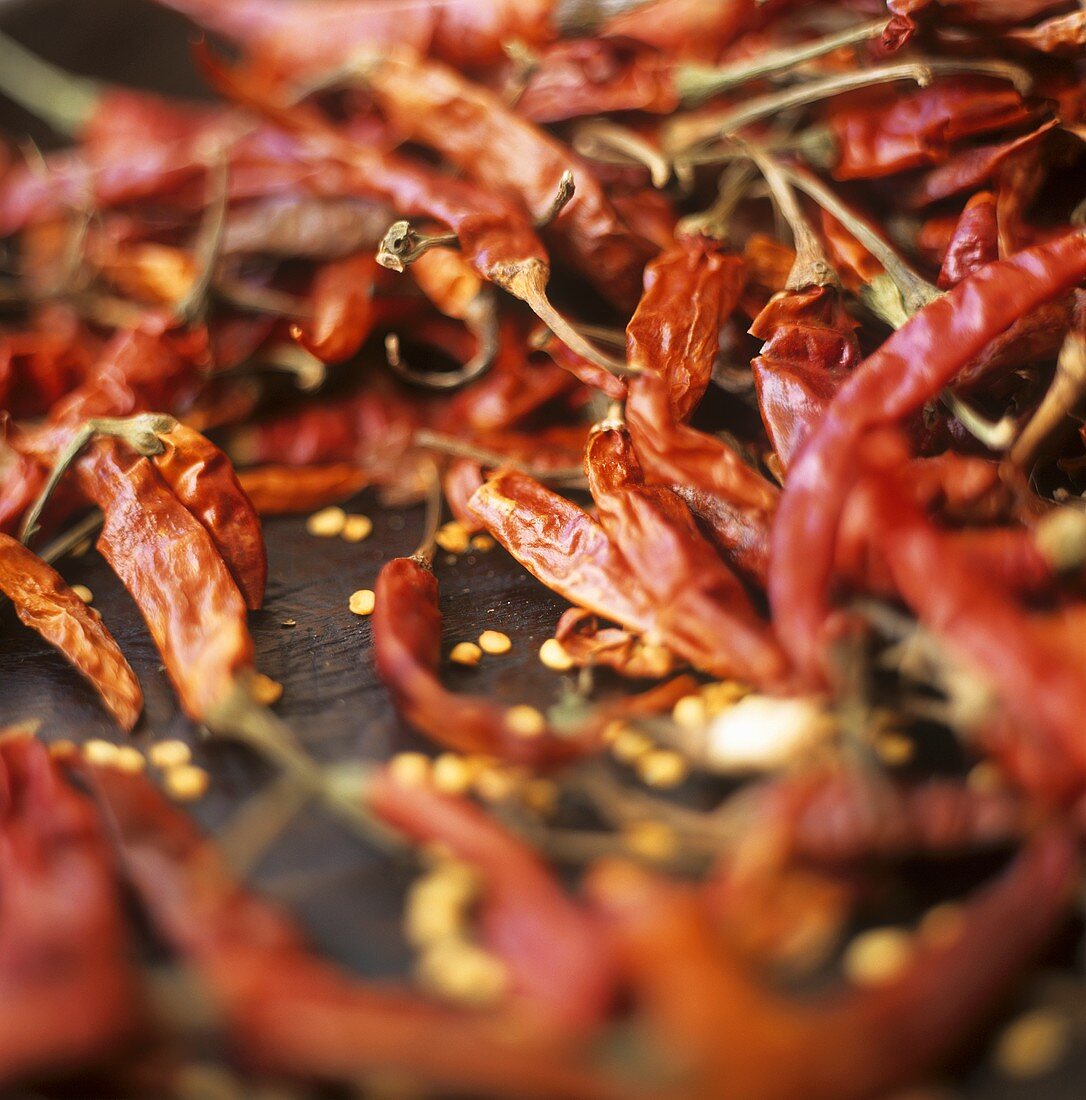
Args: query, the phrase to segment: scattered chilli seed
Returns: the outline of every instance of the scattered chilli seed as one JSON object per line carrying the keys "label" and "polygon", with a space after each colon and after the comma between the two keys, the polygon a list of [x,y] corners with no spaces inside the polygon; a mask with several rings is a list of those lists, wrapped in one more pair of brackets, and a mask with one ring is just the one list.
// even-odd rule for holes
{"label": "scattered chilli seed", "polygon": [[477,534],[472,537],[470,541],[470,545],[473,550],[484,553],[493,549],[495,545],[495,541],[489,535],[481,534]]}
{"label": "scattered chilli seed", "polygon": [[519,785],[518,777],[511,771],[494,766],[490,766],[483,769],[474,777],[473,788],[478,797],[485,802],[494,803],[504,802],[510,798],[517,792]]}
{"label": "scattered chilli seed", "polygon": [[190,747],[183,741],[172,739],[158,742],[152,745],[148,752],[149,761],[156,767],[163,770],[178,767],[190,763],[192,755]]}
{"label": "scattered chilli seed", "polygon": [[138,774],[144,771],[147,763],[146,759],[140,751],[133,746],[120,746],[117,751],[112,764],[120,770],[129,774]]}
{"label": "scattered chilli seed", "polygon": [[81,584],[75,584],[71,586],[72,592],[85,604],[89,605],[93,603],[94,595],[90,588]]}
{"label": "scattered chilli seed", "polygon": [[903,929],[892,927],[870,929],[858,935],[851,941],[846,949],[842,962],[845,975],[854,984],[867,986],[881,984],[893,979],[902,971],[911,958],[913,949],[911,936]]}
{"label": "scattered chilli seed", "polygon": [[529,780],[521,790],[521,798],[527,807],[538,814],[545,815],[550,814],[555,808],[559,799],[559,788],[552,780],[541,778]]}
{"label": "scattered chilli seed", "polygon": [[441,527],[436,536],[437,546],[451,554],[462,554],[467,550],[470,544],[470,538],[467,529],[457,521],[450,521]]}
{"label": "scattered chilli seed", "polygon": [[83,754],[89,763],[96,765],[112,765],[116,759],[119,747],[110,742],[99,739],[93,739],[83,743]]}
{"label": "scattered chilli seed", "polygon": [[965,926],[965,916],[961,906],[951,902],[947,902],[933,907],[925,913],[918,925],[918,934],[929,944],[944,946],[959,938]]}
{"label": "scattered chilli seed", "polygon": [[633,764],[654,749],[654,743],[648,736],[632,727],[627,726],[620,729],[612,743],[611,750],[614,757],[621,762],[627,764]]}
{"label": "scattered chilli seed", "polygon": [[677,701],[672,710],[672,717],[676,724],[686,730],[699,730],[704,726],[708,718],[707,707],[701,696],[692,694],[685,696]]}
{"label": "scattered chilli seed", "polygon": [[347,517],[343,509],[336,506],[331,506],[313,514],[306,520],[306,530],[312,536],[324,538],[334,538],[341,535],[346,525]]}
{"label": "scattered chilli seed", "polygon": [[203,797],[211,785],[209,774],[201,767],[189,763],[168,769],[164,776],[164,784],[167,791],[176,800],[184,802],[195,801]]}
{"label": "scattered chilli seed", "polygon": [[481,633],[478,639],[478,644],[484,653],[495,655],[507,654],[512,648],[512,641],[506,634],[493,630],[486,630]]}
{"label": "scattered chilli seed", "polygon": [[374,525],[372,519],[365,515],[353,514],[346,517],[340,536],[346,541],[352,543],[358,543],[364,541],[372,534]]}
{"label": "scattered chilli seed", "polygon": [[574,662],[571,656],[556,638],[550,638],[545,641],[540,648],[539,655],[541,661],[544,666],[555,671],[568,671],[573,667]]}
{"label": "scattered chilli seed", "polygon": [[654,820],[645,820],[628,825],[623,833],[623,839],[630,852],[642,858],[655,862],[665,862],[672,858],[678,849],[679,842],[675,831],[666,823]]}
{"label": "scattered chilli seed", "polygon": [[471,642],[462,642],[456,644],[450,652],[450,660],[454,663],[471,667],[478,666],[484,653],[479,646]]}
{"label": "scattered chilli seed", "polygon": [[473,1008],[485,1008],[497,1005],[505,997],[509,987],[509,973],[500,959],[474,944],[457,940],[444,940],[422,953],[416,968],[420,983],[434,994],[458,1004]]}
{"label": "scattered chilli seed", "polygon": [[265,706],[270,706],[280,700],[283,694],[283,685],[271,678],[261,673],[255,673],[250,681],[250,692],[255,702]]}
{"label": "scattered chilli seed", "polygon": [[73,741],[69,739],[61,739],[51,743],[48,747],[50,753],[54,758],[61,759],[70,759],[79,753],[79,746]]}
{"label": "scattered chilli seed", "polygon": [[362,589],[354,592],[350,597],[348,603],[349,610],[354,614],[360,616],[370,616],[375,609],[376,601],[375,591],[367,589]]}
{"label": "scattered chilli seed", "polygon": [[1040,1008],[1016,1018],[1003,1032],[998,1039],[994,1056],[995,1065],[1006,1075],[1017,1078],[1033,1078],[1048,1073],[1058,1064],[1065,1054],[1070,1036],[1070,1021],[1063,1014],[1049,1008]]}
{"label": "scattered chilli seed", "polygon": [[434,788],[443,793],[453,795],[465,794],[470,788],[473,778],[473,769],[463,757],[454,753],[442,753],[433,762],[431,777]]}
{"label": "scattered chilli seed", "polygon": [[389,772],[396,781],[405,785],[419,787],[424,786],[429,782],[431,763],[430,758],[424,754],[416,752],[406,752],[393,755],[388,764]]}
{"label": "scattered chilli seed", "polygon": [[689,765],[685,758],[677,752],[670,750],[653,750],[641,755],[637,760],[637,769],[639,777],[648,786],[661,789],[668,789],[680,785],[689,775]]}
{"label": "scattered chilli seed", "polygon": [[881,760],[886,764],[892,766],[900,766],[911,760],[915,752],[915,743],[911,738],[897,733],[882,733],[875,738],[875,748]]}
{"label": "scattered chilli seed", "polygon": [[506,713],[505,719],[508,729],[519,737],[530,738],[540,736],[546,731],[547,723],[543,714],[534,707],[522,704],[511,707]]}

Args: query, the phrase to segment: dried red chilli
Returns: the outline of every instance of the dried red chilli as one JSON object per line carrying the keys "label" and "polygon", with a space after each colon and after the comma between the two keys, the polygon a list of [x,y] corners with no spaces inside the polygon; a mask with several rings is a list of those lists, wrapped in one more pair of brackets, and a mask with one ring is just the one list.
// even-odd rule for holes
{"label": "dried red chilli", "polygon": [[[914,507],[903,502],[901,490],[889,480],[878,480],[861,491],[873,494],[876,541],[892,573],[898,592],[916,612],[921,622],[983,677],[1018,724],[1042,739],[1064,766],[1063,788],[1078,789],[1086,772],[1086,753],[1071,714],[1078,698],[1086,694],[1074,652],[1068,652],[1061,638],[1050,636],[1041,620],[1034,620],[1010,593],[995,588],[988,578],[978,573],[954,542],[943,535]],[[938,581],[933,583],[933,570],[938,568]]]}
{"label": "dried red chilli", "polygon": [[247,628],[245,602],[207,530],[172,493],[147,459],[126,455],[117,443],[99,440],[76,466],[83,492],[102,509],[105,523],[97,541],[98,549],[122,581],[142,613],[186,713],[196,721],[205,720],[232,694],[237,676],[253,666],[253,643]]}
{"label": "dried red chilli", "polygon": [[447,68],[405,55],[397,55],[373,60],[362,69],[366,87],[395,126],[405,134],[439,151],[446,159],[495,192],[516,194],[536,221],[546,221],[564,173],[573,171],[578,192],[553,224],[549,233],[564,256],[617,305],[631,305],[636,297],[642,269],[652,249],[630,234],[587,167],[577,162],[560,143],[508,110],[499,98]]}
{"label": "dried red chilli", "polygon": [[766,341],[758,357],[751,362],[762,420],[781,466],[786,469],[822,416],[830,399],[861,358],[854,322],[844,308],[837,277],[815,235],[802,214],[793,191],[772,160],[756,151],[751,152],[792,232],[797,255],[784,291],[774,297],[754,320],[749,333]]}
{"label": "dried red chilli", "polygon": [[165,449],[151,458],[157,471],[178,501],[202,524],[238,584],[249,608],[258,609],[262,604],[267,577],[267,556],[258,513],[249,499],[226,455],[201,434],[179,424],[172,431],[157,436]]}
{"label": "dried red chilli", "polygon": [[227,8],[211,0],[155,0],[162,5],[185,14],[209,30],[238,42],[258,56],[294,72],[333,68],[347,62],[362,49],[404,45],[453,63],[471,66],[501,61],[504,43],[517,39],[532,46],[548,41],[557,34],[553,0],[486,0],[482,4],[474,0],[426,1],[396,10],[373,0],[330,0],[317,12],[296,0],[241,0]]}
{"label": "dried red chilli", "polygon": [[370,252],[352,255],[323,265],[316,274],[310,297],[311,317],[292,325],[292,334],[307,351],[326,363],[336,363],[350,358],[357,353],[371,332],[375,319],[373,295],[379,267]]}
{"label": "dried red chilli", "polygon": [[697,667],[720,677],[732,677],[758,685],[778,685],[786,678],[787,664],[767,625],[760,620],[741,583],[701,536],[686,506],[669,489],[646,485],[626,431],[603,424],[589,438],[585,461],[591,491],[605,532],[636,573],[654,605],[653,636]]}
{"label": "dried red chilli", "polygon": [[[379,196],[393,204],[401,214],[433,217],[452,228],[467,258],[483,277],[497,282],[510,265],[534,261],[545,266],[546,256],[528,221],[511,206],[462,181],[448,179],[402,156],[384,153],[343,136],[314,111],[303,105],[283,106],[269,96],[266,90],[236,70],[230,71],[205,50],[198,56],[203,70],[215,88],[229,98],[266,114],[270,120],[298,138],[312,161],[340,166],[331,179],[342,177],[363,194]],[[318,193],[329,184],[317,179],[313,185]]]}
{"label": "dried red chilli", "polygon": [[751,814],[781,846],[783,860],[833,866],[908,858],[918,853],[951,854],[999,846],[1018,839],[1030,826],[1029,813],[1022,798],[1005,790],[977,791],[951,780],[934,779],[921,782],[905,782],[840,770],[819,769],[767,781],[751,792]]}
{"label": "dried red chilli", "polygon": [[125,873],[160,935],[196,972],[213,998],[228,1042],[236,1057],[257,1072],[347,1083],[395,1070],[438,1090],[467,1091],[480,1096],[599,1097],[599,1077],[574,1063],[577,1048],[523,1018],[499,1013],[471,1015],[447,1009],[396,988],[373,985],[345,975],[310,952],[292,922],[277,908],[246,890],[235,878],[218,851],[183,812],[167,803],[146,778],[99,767],[91,772],[94,788],[115,823]]}
{"label": "dried red chilli", "polygon": [[1014,139],[971,148],[957,154],[945,163],[927,172],[918,180],[905,190],[901,200],[905,206],[914,209],[927,206],[990,183],[1004,163],[1041,141],[1059,125],[1057,119],[1050,119],[1035,129]]}
{"label": "dried red chilli", "polygon": [[[679,1081],[666,1095],[693,1097],[731,1089],[760,1100],[803,1094],[840,1100],[873,1096],[922,1077],[951,1058],[954,1044],[950,1038],[975,1029],[1058,928],[1064,916],[1076,857],[1066,835],[1051,831],[1029,844],[1005,873],[966,904],[960,933],[948,942],[917,945],[901,973],[870,989],[846,989],[810,1003],[790,1000],[761,983],[712,928],[703,905],[692,891],[624,865],[601,866],[589,885],[614,934],[620,965],[634,996],[652,1020],[659,1056],[679,1072]],[[987,945],[991,936],[1002,936],[1006,950],[994,968]]]}
{"label": "dried red chilli", "polygon": [[352,463],[334,463],[323,465],[305,466],[265,465],[237,471],[237,479],[245,495],[259,516],[266,516],[308,513],[354,496],[370,483],[368,475]]}
{"label": "dried red chilli", "polygon": [[862,99],[842,100],[828,107],[828,123],[839,155],[831,168],[835,179],[869,179],[942,163],[950,157],[952,146],[957,142],[1023,124],[1032,117],[1018,90],[978,77],[959,77],[894,96],[866,92]]}
{"label": "dried red chilli", "polygon": [[658,679],[671,675],[680,661],[664,645],[644,643],[635,635],[621,628],[600,623],[598,617],[580,608],[571,608],[561,616],[555,630],[554,636],[575,666],[584,668],[607,667],[626,677],[637,679]]}
{"label": "dried red chilli", "polygon": [[488,479],[472,497],[469,509],[502,546],[539,580],[571,602],[642,634],[652,634],[655,626],[654,603],[630,565],[606,535],[601,525],[581,508],[526,475],[513,471],[499,471]]}
{"label": "dried red chilli", "polygon": [[87,606],[52,568],[14,539],[0,533],[0,591],[12,601],[20,620],[60,651],[95,688],[105,705],[124,729],[131,730],[139,719],[143,704],[143,696],[134,673],[97,612]]}
{"label": "dried red chilli", "polygon": [[995,196],[990,192],[979,192],[970,198],[955,226],[944,253],[937,284],[944,291],[955,285],[973,271],[998,259],[999,254]]}
{"label": "dried red chilli", "polygon": [[574,1032],[598,1025],[610,1005],[614,985],[606,943],[590,914],[567,895],[531,847],[511,834],[465,798],[442,794],[430,788],[404,785],[384,770],[368,784],[366,801],[380,818],[419,844],[444,846],[455,859],[468,863],[483,876],[483,896],[478,917],[483,942],[508,964],[513,979],[512,992],[559,1025]]}
{"label": "dried red chilli", "polygon": [[77,793],[59,772],[44,745],[27,736],[7,732],[0,742],[0,879],[4,899],[0,935],[0,1082],[15,1089],[27,1080],[62,1077],[126,1052],[147,1031],[147,1008],[130,955],[126,920],[114,881],[114,861],[100,821],[88,797]]}
{"label": "dried red chilli", "polygon": [[383,565],[375,587],[376,602],[372,618],[374,655],[377,671],[407,722],[439,743],[460,752],[485,754],[513,762],[541,766],[560,764],[585,754],[598,745],[598,734],[590,730],[564,737],[543,726],[523,731],[510,709],[484,697],[463,695],[449,691],[440,683],[441,639],[441,615],[438,604],[438,582],[428,564],[417,558],[395,558]]}
{"label": "dried red chilli", "polygon": [[791,472],[775,521],[769,593],[781,640],[803,671],[818,676],[822,659],[818,640],[827,616],[827,589],[832,566],[832,542],[855,471],[856,453],[865,434],[875,427],[900,420],[931,399],[1013,321],[1054,298],[1086,276],[1086,234],[1075,230],[1048,243],[985,267],[919,312],[858,368],[837,395]]}

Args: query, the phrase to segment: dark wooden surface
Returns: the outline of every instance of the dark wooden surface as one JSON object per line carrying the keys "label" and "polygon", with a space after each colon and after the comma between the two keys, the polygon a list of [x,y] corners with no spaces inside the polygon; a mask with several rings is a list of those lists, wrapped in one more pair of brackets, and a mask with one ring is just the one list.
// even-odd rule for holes
{"label": "dark wooden surface", "polygon": [[[414,547],[421,524],[421,511],[387,512],[367,492],[349,506],[374,518],[373,537],[358,545],[308,536],[302,519],[278,519],[266,524],[271,574],[265,608],[251,617],[260,670],[284,684],[284,697],[275,709],[314,756],[327,763],[386,758],[393,752],[421,745],[397,718],[374,674],[369,622],[348,612],[347,597],[357,588],[372,587],[381,563]],[[254,884],[293,910],[318,948],[362,974],[384,976],[403,973],[408,959],[397,930],[404,889],[413,871],[368,849],[314,809],[303,812],[253,871]],[[456,559],[441,554],[435,567],[442,586],[445,650],[489,627],[507,632],[515,643],[510,655],[486,658],[478,670],[450,669],[450,685],[541,705],[555,701],[562,679],[540,667],[536,654],[564,606],[497,549]],[[194,93],[199,88],[188,65],[185,24],[135,0],[38,0],[0,6],[3,24],[27,44],[74,70],[176,93]],[[96,603],[140,678],[147,697],[146,713],[133,738],[143,748],[162,737],[181,737],[195,747],[196,760],[212,773],[211,791],[191,811],[208,829],[217,830],[270,778],[267,769],[242,749],[201,743],[199,731],[181,715],[150,638],[132,602],[98,555],[93,551],[58,564],[66,579],[92,588]],[[56,653],[18,623],[9,605],[0,608],[0,725],[38,720],[44,739],[120,738],[92,692]],[[999,1076],[979,1057],[952,1094],[987,1100],[1068,1100],[1086,1095],[1086,1042],[1054,1074],[1019,1084]],[[1077,1008],[1080,1031],[1086,1032],[1086,998],[1078,976],[1066,971],[1056,978],[1062,1000]],[[0,124],[6,132],[26,132],[47,144],[49,135],[18,109],[0,106]]]}

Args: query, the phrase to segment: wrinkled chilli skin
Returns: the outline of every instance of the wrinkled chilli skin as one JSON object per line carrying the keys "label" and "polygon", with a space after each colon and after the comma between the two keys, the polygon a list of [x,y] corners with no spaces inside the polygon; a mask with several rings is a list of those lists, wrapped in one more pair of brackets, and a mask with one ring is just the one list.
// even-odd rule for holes
{"label": "wrinkled chilli skin", "polygon": [[158,931],[183,960],[192,965],[214,999],[232,1051],[245,1065],[268,1074],[354,1083],[371,1074],[393,1071],[438,1090],[484,1096],[604,1098],[616,1095],[593,1073],[576,1065],[577,1047],[530,1019],[500,1012],[465,1013],[442,1007],[407,990],[370,984],[347,976],[308,950],[298,930],[285,914],[241,886],[213,844],[143,776],[101,767],[90,771],[94,789],[115,822],[125,874]]}
{"label": "wrinkled chilli skin", "polygon": [[833,556],[833,541],[848,494],[856,476],[856,454],[865,435],[873,428],[900,420],[932,398],[1013,321],[1058,296],[1086,277],[1086,232],[1076,230],[980,270],[920,311],[860,366],[840,390],[791,471],[774,526],[769,593],[780,638],[800,668],[815,679],[822,675],[821,633],[829,610],[827,596]]}
{"label": "wrinkled chilli skin", "polygon": [[226,563],[243,594],[250,609],[258,609],[262,603],[267,577],[267,557],[259,517],[240,482],[227,456],[201,434],[179,424],[174,430],[159,437],[164,446],[163,452],[153,457],[155,467],[174,495],[203,525]]}
{"label": "wrinkled chilli skin", "polygon": [[247,627],[245,600],[206,529],[170,491],[148,459],[127,457],[117,444],[100,440],[77,465],[82,490],[103,510],[104,525],[96,545],[123,583],[142,613],[186,713],[197,722],[206,719],[228,696],[239,673],[253,666],[253,643]]}
{"label": "wrinkled chilli skin", "polygon": [[98,810],[86,795],[77,793],[61,774],[44,745],[29,737],[9,734],[0,739],[0,885],[4,899],[0,933],[0,1083],[17,1089],[26,1080],[50,1078],[87,1068],[130,1049],[148,1030],[148,1009],[130,951],[129,932],[115,878],[115,863]]}
{"label": "wrinkled chilli skin", "polygon": [[56,571],[11,537],[0,533],[0,591],[12,601],[20,620],[61,652],[94,687],[105,705],[124,730],[132,730],[139,718],[143,704],[142,692],[130,666],[96,611],[85,605]]}
{"label": "wrinkled chilli skin", "polygon": [[441,635],[441,616],[438,604],[438,583],[428,566],[413,558],[394,558],[380,572],[375,589],[376,603],[372,619],[376,670],[397,701],[398,708],[412,725],[459,752],[485,753],[520,763],[539,765],[561,763],[588,752],[596,743],[592,736],[564,738],[545,730],[527,739],[508,722],[506,708],[486,698],[453,693],[444,688],[439,677]]}

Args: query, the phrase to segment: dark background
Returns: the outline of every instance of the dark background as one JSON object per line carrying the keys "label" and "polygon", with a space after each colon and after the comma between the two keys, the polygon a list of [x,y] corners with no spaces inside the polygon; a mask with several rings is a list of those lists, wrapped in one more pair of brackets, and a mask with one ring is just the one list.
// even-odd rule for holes
{"label": "dark background", "polygon": [[[348,612],[347,599],[356,588],[372,588],[381,563],[416,546],[422,511],[388,512],[368,492],[346,507],[375,519],[372,538],[358,545],[307,536],[302,518],[273,520],[265,524],[271,570],[265,608],[250,618],[261,670],[284,685],[284,697],[275,709],[314,756],[326,763],[386,758],[394,751],[423,747],[397,718],[374,674],[369,622]],[[398,935],[401,901],[413,869],[370,851],[314,809],[302,813],[252,873],[255,885],[293,910],[319,949],[361,973],[381,977],[403,973],[409,958]],[[38,52],[71,70],[175,94],[201,94],[186,53],[189,31],[183,21],[137,0],[31,0],[0,5],[3,28]],[[445,650],[489,627],[507,632],[515,643],[509,655],[485,658],[478,670],[451,669],[448,682],[462,689],[492,693],[511,702],[552,703],[561,679],[541,667],[535,654],[565,606],[497,549],[456,559],[440,554],[435,568],[442,587]],[[191,810],[206,827],[215,830],[268,781],[269,770],[242,749],[200,743],[199,731],[181,715],[149,636],[132,601],[95,551],[58,563],[68,582],[85,584],[143,684],[147,708],[133,742],[145,750],[156,739],[179,736],[195,746],[195,757],[212,775],[211,792]],[[9,604],[0,607],[0,725],[39,720],[44,739],[120,738],[93,693],[59,655],[18,622]],[[963,1070],[963,1080],[949,1092],[924,1095],[992,1099],[1069,1100],[1086,1096],[1086,994],[1077,974],[1066,970],[1039,980],[1021,1002],[1057,998],[1077,1011],[1079,1043],[1055,1074],[1016,1084],[987,1069],[982,1055]],[[8,134],[28,134],[47,147],[56,139],[19,109],[0,100],[0,126]]]}

